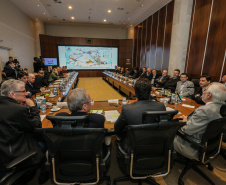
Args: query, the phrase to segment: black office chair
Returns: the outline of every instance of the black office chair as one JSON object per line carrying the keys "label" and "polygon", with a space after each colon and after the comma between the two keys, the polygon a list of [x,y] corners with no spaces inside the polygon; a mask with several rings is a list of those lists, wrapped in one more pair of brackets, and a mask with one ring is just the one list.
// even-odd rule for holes
{"label": "black office chair", "polygon": [[0,174],[3,174],[0,180],[0,184],[3,185],[11,185],[24,184],[29,182],[35,175],[36,170],[41,167],[41,164],[43,163],[38,163],[34,165],[29,165],[29,159],[33,157],[36,153],[37,152],[30,152],[26,153],[13,160],[8,164],[4,170],[0,170]]}
{"label": "black office chair", "polygon": [[35,132],[42,133],[47,143],[50,161],[52,168],[53,181],[57,184],[62,184],[60,183],[69,184],[91,184],[89,183],[97,184],[101,180],[107,180],[107,184],[110,184],[110,178],[105,175],[108,167],[107,164],[109,164],[110,151],[109,149],[105,157],[103,157],[103,142],[107,129],[101,128],[60,128],[56,128],[36,129]]}
{"label": "black office chair", "polygon": [[76,128],[74,127],[81,128],[88,127],[89,125],[89,117],[88,115],[82,116],[51,116],[47,115],[46,118],[51,121],[54,128]]}
{"label": "black office chair", "polygon": [[[226,142],[226,121],[223,127],[223,133],[224,133],[222,141],[223,142],[222,147],[220,153],[224,158],[225,160],[226,158],[226,146],[225,148]],[[226,104],[224,104],[221,106],[220,113],[222,117],[226,117]]]}
{"label": "black office chair", "polygon": [[193,148],[198,150],[199,154],[199,156],[198,160],[194,160],[186,158],[184,159],[177,159],[176,161],[181,163],[186,164],[179,178],[178,183],[179,185],[183,185],[184,183],[182,180],[183,177],[189,169],[193,169],[206,179],[210,184],[214,185],[215,183],[202,171],[196,166],[201,165],[207,165],[209,170],[213,170],[213,166],[209,163],[210,159],[214,158],[219,154],[222,142],[223,134],[223,126],[226,121],[226,116],[225,118],[221,118],[211,121],[208,125],[205,131],[201,140],[201,143],[197,143],[185,135],[186,134],[179,133],[180,138],[181,137],[190,143]]}
{"label": "black office chair", "polygon": [[139,185],[141,185],[143,181],[147,181],[152,184],[156,185],[159,184],[150,178],[164,176],[168,174],[170,170],[171,160],[171,153],[173,149],[173,141],[177,131],[181,126],[185,125],[185,123],[177,122],[171,122],[167,120],[147,124],[133,125],[126,128],[126,134],[128,138],[128,147],[127,151],[123,150],[119,142],[118,147],[118,155],[117,155],[119,167],[126,176],[121,177],[114,179],[114,185],[121,181],[138,180]]}
{"label": "black office chair", "polygon": [[197,91],[200,86],[199,83],[200,79],[198,78],[194,78],[191,80],[194,84],[195,91]]}

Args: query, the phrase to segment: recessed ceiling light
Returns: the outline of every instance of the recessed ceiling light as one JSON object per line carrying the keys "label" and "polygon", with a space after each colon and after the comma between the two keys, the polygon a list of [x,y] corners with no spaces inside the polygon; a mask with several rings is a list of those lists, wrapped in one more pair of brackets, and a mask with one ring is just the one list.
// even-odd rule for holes
{"label": "recessed ceiling light", "polygon": [[111,13],[111,10],[108,10],[108,13]]}
{"label": "recessed ceiling light", "polygon": [[141,7],[143,7],[143,4],[141,4]]}
{"label": "recessed ceiling light", "polygon": [[50,20],[49,18],[48,20]]}
{"label": "recessed ceiling light", "polygon": [[125,24],[124,22],[123,24]]}
{"label": "recessed ceiling light", "polygon": [[68,9],[72,9],[72,6],[68,6]]}
{"label": "recessed ceiling light", "polygon": [[72,15],[71,19],[75,19]]}
{"label": "recessed ceiling light", "polygon": [[39,6],[38,4],[37,6]]}
{"label": "recessed ceiling light", "polygon": [[130,25],[131,27],[133,26],[131,25]]}
{"label": "recessed ceiling light", "polygon": [[104,23],[105,22],[108,20],[104,19]]}
{"label": "recessed ceiling light", "polygon": [[43,14],[45,14],[44,12]]}

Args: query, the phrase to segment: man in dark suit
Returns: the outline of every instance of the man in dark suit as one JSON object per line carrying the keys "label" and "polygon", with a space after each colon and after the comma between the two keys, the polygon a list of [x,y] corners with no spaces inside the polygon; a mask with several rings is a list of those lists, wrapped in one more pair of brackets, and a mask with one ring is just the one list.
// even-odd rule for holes
{"label": "man in dark suit", "polygon": [[67,102],[69,109],[71,112],[71,114],[69,114],[65,112],[62,112],[55,115],[57,116],[81,116],[88,115],[89,117],[89,128],[104,128],[105,117],[103,115],[92,113],[88,113],[91,109],[91,99],[89,93],[83,88],[78,88],[71,90],[68,94],[67,98]]}
{"label": "man in dark suit", "polygon": [[159,76],[158,75],[156,70],[152,70],[151,74],[152,72],[152,75],[151,84],[154,85],[156,78],[157,80]]}
{"label": "man in dark suit", "polygon": [[48,84],[44,77],[44,71],[43,70],[39,70],[38,75],[35,76],[35,80],[33,84],[34,88],[36,89],[40,89],[40,88],[48,86]]}
{"label": "man in dark suit", "polygon": [[135,84],[135,88],[134,86],[136,96],[138,100],[138,101],[131,104],[125,105],[122,106],[122,110],[121,113],[114,126],[117,136],[121,137],[121,142],[122,148],[127,149],[127,138],[125,135],[124,130],[127,125],[138,125],[142,123],[142,115],[144,111],[165,111],[166,109],[163,103],[152,100],[150,94],[151,96],[151,89],[152,89],[150,81],[147,79],[139,79]]}
{"label": "man in dark suit", "polygon": [[9,60],[10,61],[6,62],[5,66],[9,65],[10,63],[14,61],[13,56],[12,58],[10,55]]}
{"label": "man in dark suit", "polygon": [[162,73],[162,77],[161,75],[160,79],[157,79],[154,81],[157,87],[164,87],[164,86],[169,79],[170,79],[169,75],[166,74],[168,73],[167,70],[163,70]]}
{"label": "man in dark suit", "polygon": [[12,62],[9,63],[9,64],[5,66],[3,71],[6,75],[7,78],[12,78],[17,79],[17,72],[15,68],[15,64]]}
{"label": "man in dark suit", "polygon": [[139,78],[146,78],[147,68],[145,67],[143,67],[142,71]]}
{"label": "man in dark suit", "polygon": [[164,87],[168,89],[171,89],[172,92],[176,92],[175,91],[177,84],[177,82],[180,81],[180,70],[179,69],[175,69],[174,72],[173,78],[172,76],[166,83]]}
{"label": "man in dark suit", "polygon": [[202,96],[203,92],[204,92],[211,82],[211,77],[207,75],[204,75],[200,76],[200,79],[199,84],[200,86],[195,92],[192,96],[191,98],[197,102],[199,104],[204,104],[202,105],[206,104],[202,101]]}
{"label": "man in dark suit", "polygon": [[34,86],[35,79],[35,75],[33,73],[29,73],[28,78],[27,84],[25,85],[26,91],[30,94],[26,97],[30,97],[35,94],[41,91],[41,90],[45,90],[45,89],[44,87],[36,89]]}
{"label": "man in dark suit", "polygon": [[148,68],[146,73],[146,77],[148,80],[152,80],[153,76],[152,71],[151,73],[151,68]]}
{"label": "man in dark suit", "polygon": [[24,71],[20,71],[18,74],[17,79],[18,77],[18,80],[22,81],[26,84],[27,84],[28,78],[28,74],[25,72]]}
{"label": "man in dark suit", "polygon": [[135,79],[139,77],[139,71],[138,67],[134,67],[133,70],[134,72],[132,76],[129,76],[133,79]]}

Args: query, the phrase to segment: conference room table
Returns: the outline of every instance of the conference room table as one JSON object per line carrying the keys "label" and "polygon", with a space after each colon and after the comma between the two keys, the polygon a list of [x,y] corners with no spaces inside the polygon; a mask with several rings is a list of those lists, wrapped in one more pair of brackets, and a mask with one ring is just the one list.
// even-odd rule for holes
{"label": "conference room table", "polygon": [[[166,108],[167,107],[171,108],[172,109],[177,110],[180,112],[173,118],[177,118],[183,115],[188,115],[201,105],[197,104],[194,100],[184,97],[182,97],[182,102],[178,104],[167,104]],[[67,106],[65,97],[64,102],[58,102],[59,98],[62,98],[62,96],[65,96],[65,90],[64,93],[60,92],[57,96],[50,98],[52,97],[46,96],[46,98],[47,102],[55,104],[61,109],[55,112],[51,111],[52,107],[51,106],[47,106],[46,111],[46,113],[40,113],[40,115],[49,115],[53,116],[58,113],[61,112],[65,112],[70,113],[70,111]],[[121,109],[123,105],[122,101],[120,99],[117,104],[111,105],[110,105],[108,101],[95,101],[91,103],[91,110],[104,110],[102,111],[116,110],[120,113],[121,113]],[[46,117],[42,120],[42,127],[45,128],[49,128],[53,127],[51,121],[47,120]],[[110,121],[105,121],[105,128],[109,130],[109,131],[113,131],[114,129],[114,123],[108,122]],[[156,95],[158,101],[162,101],[162,98],[166,98],[168,97],[163,97],[159,95],[159,92],[154,90],[153,92],[152,90],[152,94]],[[77,79],[77,75],[76,77],[68,90],[73,89],[76,85]],[[138,100],[127,100],[125,104],[128,104],[132,103]],[[120,86],[124,85],[123,82],[119,81],[115,81],[115,84],[122,85]],[[51,84],[49,88],[51,88],[51,86],[56,86],[59,81],[54,82],[56,83]],[[131,92],[132,90],[134,91],[133,87],[131,87]],[[126,89],[129,90],[129,88]]]}

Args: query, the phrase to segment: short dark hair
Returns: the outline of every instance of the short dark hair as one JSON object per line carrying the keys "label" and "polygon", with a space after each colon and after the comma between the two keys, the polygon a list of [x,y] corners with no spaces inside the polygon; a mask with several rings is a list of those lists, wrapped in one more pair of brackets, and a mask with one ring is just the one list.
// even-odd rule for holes
{"label": "short dark hair", "polygon": [[180,74],[180,70],[179,69],[175,69],[174,71],[178,71]]}
{"label": "short dark hair", "polygon": [[134,67],[133,70],[135,70],[139,71],[139,68],[138,67]]}
{"label": "short dark hair", "polygon": [[20,71],[17,76],[18,79],[20,79],[24,76],[28,76],[28,74],[26,72],[22,71]]}
{"label": "short dark hair", "polygon": [[148,100],[150,97],[150,93],[152,88],[150,80],[149,80],[145,78],[140,78],[142,79],[137,80],[134,87],[136,96],[138,100]]}
{"label": "short dark hair", "polygon": [[206,78],[207,81],[211,81],[211,76],[207,75],[201,75],[200,78]]}
{"label": "short dark hair", "polygon": [[187,76],[188,78],[187,73],[181,73],[180,77],[182,75],[186,75],[186,78]]}

